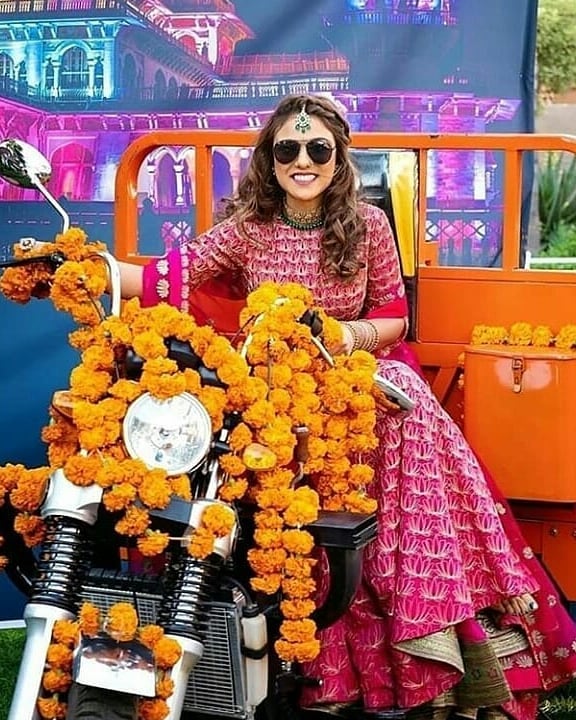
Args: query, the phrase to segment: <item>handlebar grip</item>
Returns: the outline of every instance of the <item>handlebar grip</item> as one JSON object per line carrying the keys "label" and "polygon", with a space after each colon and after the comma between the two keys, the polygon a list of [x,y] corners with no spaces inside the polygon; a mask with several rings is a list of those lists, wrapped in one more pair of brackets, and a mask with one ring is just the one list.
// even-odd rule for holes
{"label": "handlebar grip", "polygon": [[308,426],[297,426],[294,431],[297,439],[297,442],[294,453],[294,460],[299,463],[304,463],[308,460],[309,454],[309,438],[310,432]]}

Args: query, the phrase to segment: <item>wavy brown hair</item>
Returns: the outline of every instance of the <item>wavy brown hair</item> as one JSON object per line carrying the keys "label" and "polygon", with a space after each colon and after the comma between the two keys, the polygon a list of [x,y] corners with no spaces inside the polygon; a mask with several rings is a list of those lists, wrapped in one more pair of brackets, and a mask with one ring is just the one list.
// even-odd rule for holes
{"label": "wavy brown hair", "polygon": [[352,278],[364,264],[360,259],[358,249],[365,236],[365,223],[359,212],[356,184],[357,175],[348,150],[350,142],[350,127],[334,104],[324,97],[310,95],[286,96],[278,105],[259,134],[247,172],[240,181],[236,197],[228,204],[226,215],[234,214],[238,220],[241,230],[247,234],[245,224],[249,222],[271,222],[282,210],[285,195],[274,174],[273,148],[275,136],[287,119],[296,115],[303,109],[311,116],[317,117],[332,133],[335,139],[336,157],[334,178],[323,196],[324,231],[321,245],[324,271],[345,278]]}

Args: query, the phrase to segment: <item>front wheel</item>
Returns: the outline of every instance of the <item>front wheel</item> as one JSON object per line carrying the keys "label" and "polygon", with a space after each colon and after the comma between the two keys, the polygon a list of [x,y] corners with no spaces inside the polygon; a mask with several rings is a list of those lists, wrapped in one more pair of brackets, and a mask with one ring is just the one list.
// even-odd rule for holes
{"label": "front wheel", "polygon": [[137,702],[137,696],[73,683],[70,689],[68,697],[68,707],[66,720],[137,720],[138,715]]}

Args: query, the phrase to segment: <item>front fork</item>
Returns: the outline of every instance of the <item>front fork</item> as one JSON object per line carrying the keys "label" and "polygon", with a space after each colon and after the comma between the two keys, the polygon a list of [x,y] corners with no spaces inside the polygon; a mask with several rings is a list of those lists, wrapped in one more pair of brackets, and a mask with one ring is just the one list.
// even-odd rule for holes
{"label": "front fork", "polygon": [[9,715],[7,720],[39,720],[37,709],[37,699],[40,694],[47,652],[52,639],[53,626],[57,620],[74,618],[77,610],[80,589],[90,565],[91,555],[90,529],[95,523],[102,493],[102,489],[95,485],[88,487],[79,487],[68,481],[62,470],[57,470],[50,478],[47,494],[42,506],[41,513],[46,525],[46,535],[40,551],[30,599],[24,611],[26,627],[26,641]]}
{"label": "front fork", "polygon": [[[185,556],[180,561],[173,578],[164,592],[158,619],[167,636],[177,640],[182,648],[182,656],[171,672],[171,677],[174,683],[174,692],[167,701],[170,711],[165,720],[179,720],[182,710],[190,674],[201,657],[204,649],[203,643],[208,625],[208,604],[213,598],[216,592],[222,568],[233,550],[237,529],[237,522],[231,532],[224,537],[217,538],[212,552],[206,559],[198,559],[191,556],[185,551]],[[210,505],[221,501],[205,499],[193,501],[189,504],[190,514],[187,522],[188,528],[192,531],[200,525],[202,513]]]}

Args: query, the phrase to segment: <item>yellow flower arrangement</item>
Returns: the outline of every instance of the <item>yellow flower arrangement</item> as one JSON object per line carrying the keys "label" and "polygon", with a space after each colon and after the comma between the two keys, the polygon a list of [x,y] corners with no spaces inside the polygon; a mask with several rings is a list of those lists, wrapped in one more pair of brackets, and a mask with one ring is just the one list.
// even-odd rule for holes
{"label": "yellow flower arrangement", "polygon": [[576,349],[576,325],[571,324],[561,327],[556,336],[548,326],[540,325],[534,326],[526,322],[516,322],[509,328],[484,325],[478,325],[473,328],[471,340],[471,345],[500,345],[546,347],[555,347],[562,350]]}
{"label": "yellow flower arrangement", "polygon": [[102,634],[119,643],[138,641],[152,651],[156,670],[156,694],[154,698],[143,698],[138,701],[138,716],[140,720],[163,720],[169,713],[166,701],[172,694],[174,686],[169,674],[170,669],[177,663],[181,656],[182,650],[178,642],[172,638],[165,637],[163,629],[156,625],[140,626],[135,608],[130,603],[115,603],[103,616],[97,607],[89,603],[85,603],[81,606],[77,621],[65,620],[56,621],[53,628],[51,643],[47,652],[46,665],[42,679],[42,691],[37,703],[39,716],[48,720],[66,717],[67,707],[65,700],[72,682],[71,672],[74,647],[81,636],[92,638]]}
{"label": "yellow flower arrangement", "polygon": [[[314,608],[313,537],[303,528],[317,518],[320,509],[372,512],[376,504],[365,492],[374,475],[365,460],[378,443],[374,432],[377,396],[373,378],[377,366],[373,356],[363,351],[336,357],[333,368],[326,362],[301,317],[308,311],[317,313],[323,324],[323,341],[328,348],[340,344],[341,325],[314,306],[311,293],[300,285],[265,283],[249,295],[239,321],[249,337],[241,352],[209,327],[199,327],[193,318],[165,304],[143,309],[136,298],[124,303],[119,317],[102,318],[96,308],[106,280],[92,256],[101,246],[90,244],[79,230],[72,230],[56,239],[53,249],[69,257],[52,276],[32,269],[33,265],[6,271],[0,282],[0,290],[19,303],[47,291],[57,307],[71,313],[82,326],[71,334],[70,343],[81,353],[81,361],[72,372],[66,400],[70,413],[59,412],[57,402],[51,410],[51,424],[43,430],[50,466],[31,471],[19,466],[0,469],[0,504],[8,496],[18,510],[17,526],[30,546],[42,539],[43,525],[36,514],[51,471],[62,467],[68,480],[78,485],[98,484],[102,489],[104,508],[120,515],[115,527],[118,533],[134,538],[141,552],[148,556],[163,552],[171,538],[152,528],[148,510],[166,507],[174,495],[190,500],[190,485],[187,477],[174,478],[127,455],[122,440],[122,421],[130,403],[146,392],[162,401],[186,391],[199,398],[209,414],[215,434],[221,429],[226,415],[236,411],[242,419],[229,435],[230,452],[220,459],[222,476],[218,503],[203,512],[200,524],[190,536],[188,550],[195,558],[207,557],[218,538],[227,535],[236,523],[232,503],[242,499],[256,503],[254,546],[247,557],[254,573],[252,587],[269,595],[281,591],[286,615],[276,649],[282,660],[309,661],[320,651],[313,621],[308,618]],[[225,388],[203,387],[198,371],[181,369],[167,355],[167,338],[188,342],[205,365],[215,371]],[[118,370],[129,349],[144,361],[139,381],[124,379]],[[308,454],[298,458],[298,436],[307,436]]]}

